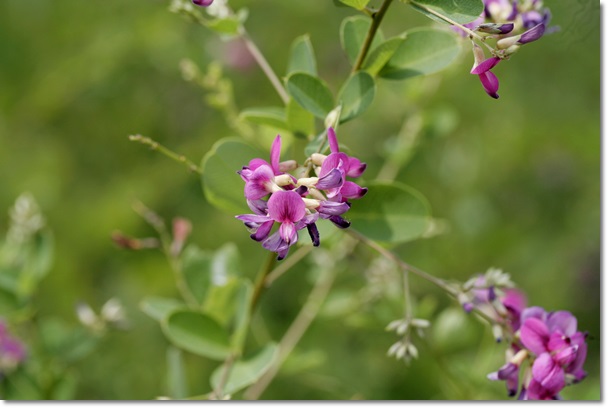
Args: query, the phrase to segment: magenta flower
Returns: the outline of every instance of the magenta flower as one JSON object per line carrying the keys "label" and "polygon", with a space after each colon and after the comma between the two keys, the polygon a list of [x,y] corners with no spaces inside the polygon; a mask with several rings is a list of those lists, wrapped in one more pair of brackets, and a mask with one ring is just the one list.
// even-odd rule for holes
{"label": "magenta flower", "polygon": [[476,61],[470,73],[478,76],[485,91],[488,95],[495,99],[499,98],[497,92],[499,88],[499,81],[495,74],[490,71],[493,68],[502,60],[497,57],[492,57],[478,62],[478,53],[475,53]]}
{"label": "magenta flower", "polygon": [[9,333],[5,322],[0,320],[0,373],[4,373],[13,369],[23,361],[26,357],[26,353],[25,346],[18,340]]}
{"label": "magenta flower", "polygon": [[211,5],[212,4],[214,0],[192,0],[192,3],[199,6],[203,7],[207,7]]}

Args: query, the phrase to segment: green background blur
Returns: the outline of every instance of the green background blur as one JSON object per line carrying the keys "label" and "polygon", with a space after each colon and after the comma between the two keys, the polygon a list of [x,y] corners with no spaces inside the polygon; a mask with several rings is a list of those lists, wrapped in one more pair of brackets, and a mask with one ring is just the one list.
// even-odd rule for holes
{"label": "green background blur", "polygon": [[[126,138],[135,132],[149,136],[198,162],[217,139],[234,135],[220,115],[205,103],[203,91],[180,77],[179,60],[188,57],[204,67],[215,57],[224,62],[240,108],[280,104],[280,100],[258,68],[232,66],[238,47],[230,54],[214,34],[168,11],[166,0],[105,0],[97,3],[78,0],[3,0],[0,4],[0,211],[8,209],[20,193],[30,191],[37,199],[56,238],[55,263],[36,300],[42,316],[60,316],[75,324],[74,303],[83,300],[97,309],[111,296],[123,301],[132,326],[129,331],[111,333],[98,350],[75,367],[80,381],[77,399],[150,399],[165,394],[165,339],[156,323],[141,312],[137,303],[146,295],[176,295],[172,276],[163,256],[156,252],[129,252],[117,249],[109,237],[116,229],[135,236],[152,236],[151,228],[130,209],[134,200],[140,200],[167,219],[180,215],[193,221],[192,241],[209,250],[234,240],[255,271],[266,255],[250,238],[240,223],[206,203],[198,178],[178,164]],[[381,167],[387,142],[417,107],[413,102],[422,90],[437,86],[436,92],[424,100],[422,138],[412,159],[396,178],[419,190],[430,200],[434,216],[450,223],[446,234],[397,247],[403,259],[443,278],[463,280],[492,266],[504,269],[528,294],[529,302],[550,310],[569,309],[578,317],[579,329],[590,331],[587,380],[562,392],[566,399],[600,399],[600,75],[599,6],[594,1],[545,1],[561,30],[525,48],[494,70],[501,81],[500,100],[487,98],[476,77],[468,74],[473,59],[468,51],[446,71],[428,78],[399,82],[381,81],[375,102],[364,115],[340,128],[340,139],[369,164],[364,180],[373,180]],[[297,354],[262,397],[272,399],[505,399],[504,384],[487,381],[485,375],[502,365],[504,346],[494,344],[488,329],[471,317],[450,313],[442,317],[455,323],[449,342],[418,343],[421,357],[408,366],[384,355],[396,338],[383,327],[399,315],[376,312],[383,309],[382,299],[356,312],[364,320],[320,317],[298,345]],[[334,6],[332,1],[240,0],[233,4],[250,8],[248,31],[280,75],[285,72],[288,46],[295,37],[309,32],[317,55],[320,74],[336,91],[350,69],[338,42],[340,20],[355,12]],[[270,338],[279,340],[311,288],[308,276],[295,270],[280,279],[265,295],[261,307]],[[382,28],[388,37],[430,21],[402,4],[394,3]],[[187,354],[192,395],[209,392],[206,379],[217,363]],[[454,304],[428,283],[412,278],[414,295],[436,305],[435,316]],[[336,287],[354,297],[367,284],[362,267],[340,274]],[[7,229],[7,215],[0,217],[0,230]],[[273,130],[260,128],[267,141]]]}

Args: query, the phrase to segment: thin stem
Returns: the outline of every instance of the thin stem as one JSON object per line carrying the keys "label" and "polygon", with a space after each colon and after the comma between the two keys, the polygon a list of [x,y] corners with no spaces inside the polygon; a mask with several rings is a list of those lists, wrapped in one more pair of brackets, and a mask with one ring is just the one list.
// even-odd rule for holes
{"label": "thin stem", "polygon": [[181,155],[171,150],[150,138],[139,135],[130,135],[128,140],[139,142],[142,144],[147,145],[153,150],[157,151],[173,160],[174,160],[187,166],[189,170],[190,170],[199,174],[202,174],[202,170],[198,166],[183,155]]}
{"label": "thin stem", "polygon": [[257,304],[262,293],[267,286],[265,283],[267,277],[273,269],[276,262],[276,255],[274,252],[270,252],[266,262],[259,272],[255,283],[254,290],[250,306],[250,313],[253,313],[254,309]]}
{"label": "thin stem", "polygon": [[485,38],[476,33],[470,29],[459,23],[424,5],[419,3],[414,0],[409,0],[409,3],[413,4],[416,7],[422,9],[427,12],[441,19],[446,22],[459,28],[468,34],[470,38],[474,38],[481,42],[494,54],[495,50],[489,45],[485,42]]}
{"label": "thin stem", "polygon": [[249,36],[244,27],[241,26],[240,35],[243,39],[246,46],[255,60],[267,77],[284,103],[287,104],[289,100],[289,96],[283,85],[259,49]]}
{"label": "thin stem", "polygon": [[281,276],[302,259],[312,251],[313,246],[308,245],[300,248],[294,253],[287,258],[266,276],[264,283],[264,287],[269,287],[273,282]]}
{"label": "thin stem", "polygon": [[217,399],[222,400],[224,397],[223,391],[225,386],[227,382],[235,360],[235,354],[230,354],[226,359],[224,363],[224,369],[221,377],[219,382],[217,386],[213,392],[213,396]]}
{"label": "thin stem", "polygon": [[403,283],[404,301],[405,299],[404,306],[404,313],[405,319],[409,322],[412,318],[412,304],[410,287],[409,282],[409,270],[403,270]]}
{"label": "thin stem", "polygon": [[353,73],[360,69],[369,51],[374,38],[376,33],[385,14],[393,0],[384,0],[384,1],[377,12],[371,15],[372,21],[362,47],[358,55],[355,63],[352,70]]}

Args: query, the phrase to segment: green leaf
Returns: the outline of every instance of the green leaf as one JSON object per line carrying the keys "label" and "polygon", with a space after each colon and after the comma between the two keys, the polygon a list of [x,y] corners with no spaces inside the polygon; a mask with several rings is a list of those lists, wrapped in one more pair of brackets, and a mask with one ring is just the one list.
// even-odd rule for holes
{"label": "green leaf", "polygon": [[183,252],[181,256],[182,272],[187,285],[192,294],[201,305],[211,284],[211,276],[210,272],[213,257],[210,253],[201,249],[194,245],[189,245]]}
{"label": "green leaf", "polygon": [[400,243],[416,239],[422,236],[429,226],[430,220],[430,210],[426,199],[417,191],[400,183],[378,182],[365,184],[369,189],[367,194],[360,200],[354,203],[347,215],[352,224],[352,228],[369,238],[384,243]]}
{"label": "green leaf", "polygon": [[203,170],[202,179],[203,189],[207,200],[219,209],[231,214],[240,214],[249,212],[244,195],[244,183],[236,172],[249,163],[251,159],[268,155],[237,139],[220,139],[205,156],[201,166]]}
{"label": "green leaf", "polygon": [[172,312],[185,307],[184,303],[176,299],[153,296],[148,296],[141,301],[139,305],[140,309],[147,315],[155,320],[160,321]]}
{"label": "green leaf", "polygon": [[177,310],[168,315],[162,322],[161,326],[165,334],[170,341],[178,347],[198,355],[218,360],[223,360],[230,354],[230,347],[228,334],[216,320],[205,314],[188,310]]}
{"label": "green leaf", "polygon": [[[235,362],[230,370],[228,377],[222,389],[222,394],[233,394],[246,387],[254,383],[271,367],[278,356],[278,346],[274,343],[270,343],[254,355],[246,359],[240,360]],[[211,377],[211,386],[216,389],[223,377],[225,370],[225,366],[221,365],[213,373]]]}
{"label": "green leaf", "polygon": [[373,77],[365,71],[358,71],[348,79],[342,88],[339,94],[338,99],[342,106],[340,121],[342,123],[354,118],[360,115],[369,107],[373,100],[375,95],[376,87]]}
{"label": "green leaf", "polygon": [[290,54],[287,71],[288,75],[295,72],[301,72],[308,73],[314,76],[317,76],[317,65],[312,44],[308,35],[303,35],[295,39],[291,45]]}
{"label": "green leaf", "polygon": [[187,379],[183,359],[182,351],[175,347],[169,346],[167,350],[167,387],[169,396],[173,399],[181,399],[185,398],[189,395]]}
{"label": "green leaf", "polygon": [[430,9],[460,24],[465,24],[473,21],[479,17],[483,11],[484,7],[482,0],[413,0],[408,2],[413,8],[430,18],[436,21],[446,23],[446,21],[438,17],[425,9],[426,8]]}
{"label": "green leaf", "polygon": [[370,0],[338,0],[342,3],[354,8],[358,10],[362,10],[366,7]]}
{"label": "green leaf", "polygon": [[[355,64],[358,55],[361,49],[371,24],[371,19],[363,16],[353,16],[345,19],[343,21],[340,28],[340,39],[342,47],[346,53],[351,65]],[[370,47],[373,49],[381,43],[383,42],[383,37],[382,32],[378,29]]]}
{"label": "green leaf", "polygon": [[366,59],[366,63],[364,64],[363,69],[373,76],[376,76],[379,72],[391,58],[400,45],[405,41],[405,36],[401,37],[395,37],[386,41],[374,48]]}
{"label": "green leaf", "polygon": [[220,324],[225,327],[228,327],[236,313],[237,303],[238,296],[242,285],[242,279],[232,278],[220,285],[215,285],[210,287],[207,293],[202,309],[207,314],[212,317]]}
{"label": "green leaf", "polygon": [[231,16],[226,18],[210,20],[206,22],[206,26],[212,30],[220,34],[237,35],[241,24],[241,22],[237,16]]}
{"label": "green leaf", "polygon": [[334,105],[333,97],[327,85],[322,80],[315,76],[304,73],[298,72],[290,75],[287,79],[286,86],[287,90],[294,100],[299,103],[302,107],[316,116],[323,119],[333,109]]}
{"label": "green leaf", "polygon": [[290,129],[296,137],[305,138],[314,133],[314,116],[310,112],[306,110],[291,98],[287,104],[286,111],[287,123]]}
{"label": "green leaf", "polygon": [[239,288],[234,300],[235,306],[234,327],[231,340],[231,344],[234,350],[242,350],[249,326],[250,316],[251,316],[250,309],[251,301],[253,294],[253,284],[248,280],[241,280]]}
{"label": "green leaf", "polygon": [[274,127],[285,130],[290,130],[290,127],[287,125],[286,120],[285,109],[281,107],[264,107],[260,108],[252,108],[243,110],[239,115],[239,119],[243,119],[256,124],[265,125]]}
{"label": "green leaf", "polygon": [[428,75],[439,71],[445,68],[458,58],[460,50],[460,44],[456,37],[453,33],[431,28],[416,28],[405,33],[407,37],[397,49],[389,61],[379,73],[380,76],[391,79],[404,79],[420,75]]}

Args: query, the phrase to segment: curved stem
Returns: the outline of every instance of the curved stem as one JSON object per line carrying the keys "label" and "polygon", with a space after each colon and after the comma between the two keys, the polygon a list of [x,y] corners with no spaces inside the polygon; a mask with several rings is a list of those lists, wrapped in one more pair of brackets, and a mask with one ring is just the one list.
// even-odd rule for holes
{"label": "curved stem", "polygon": [[269,80],[284,103],[287,104],[289,100],[289,96],[279,79],[264,56],[243,27],[241,27],[240,34],[244,41],[246,46],[255,60]]}
{"label": "curved stem", "polygon": [[253,313],[254,309],[257,304],[262,293],[267,286],[265,283],[267,277],[273,269],[274,265],[276,262],[276,255],[274,252],[270,252],[266,262],[259,272],[255,283],[254,290],[250,306],[250,313]]}
{"label": "curved stem", "polygon": [[153,150],[157,151],[169,158],[185,165],[193,172],[200,174],[202,174],[202,170],[194,163],[183,155],[181,155],[171,150],[150,138],[139,135],[130,135],[129,138],[130,141],[135,141],[148,146]]}
{"label": "curved stem", "polygon": [[358,55],[355,63],[352,70],[353,73],[360,69],[369,51],[374,38],[376,33],[385,14],[393,0],[384,0],[384,1],[377,12],[371,15],[372,21],[362,47]]}

